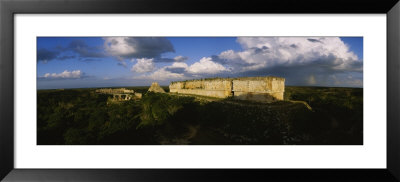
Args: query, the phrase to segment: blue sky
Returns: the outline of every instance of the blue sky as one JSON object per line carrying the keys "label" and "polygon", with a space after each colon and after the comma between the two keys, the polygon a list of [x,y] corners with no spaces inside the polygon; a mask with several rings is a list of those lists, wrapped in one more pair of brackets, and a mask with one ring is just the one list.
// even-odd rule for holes
{"label": "blue sky", "polygon": [[215,77],[266,76],[277,76],[286,77],[286,85],[313,86],[362,87],[363,77],[363,37],[357,37],[37,37],[37,71],[38,89],[101,87],[134,86],[148,86],[155,81],[168,86],[171,81]]}

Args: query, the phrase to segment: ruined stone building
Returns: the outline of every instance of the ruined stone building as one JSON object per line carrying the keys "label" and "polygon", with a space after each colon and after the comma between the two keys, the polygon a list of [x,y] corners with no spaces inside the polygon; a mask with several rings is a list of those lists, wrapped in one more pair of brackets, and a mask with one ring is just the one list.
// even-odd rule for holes
{"label": "ruined stone building", "polygon": [[129,90],[125,88],[104,88],[100,89],[97,89],[96,91],[97,93],[112,94],[131,94],[129,93],[133,94],[134,92],[133,90]]}
{"label": "ruined stone building", "polygon": [[108,88],[104,88],[102,89],[98,89],[97,88],[96,93],[107,94],[109,94],[113,96],[113,100],[118,101],[124,101],[129,100],[133,98],[141,98],[142,95],[140,93],[136,93],[132,90],[130,90],[123,88],[114,88],[116,89]]}
{"label": "ruined stone building", "polygon": [[188,94],[221,98],[233,97],[237,99],[270,102],[279,100],[283,100],[284,96],[285,79],[284,78],[268,76],[269,77],[251,77],[229,78],[224,78],[204,79],[198,80],[184,81],[172,82],[169,87],[171,93]]}

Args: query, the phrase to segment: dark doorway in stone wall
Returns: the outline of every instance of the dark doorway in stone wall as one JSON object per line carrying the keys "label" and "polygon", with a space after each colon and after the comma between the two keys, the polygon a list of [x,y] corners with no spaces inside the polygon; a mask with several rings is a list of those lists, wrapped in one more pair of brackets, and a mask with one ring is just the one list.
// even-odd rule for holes
{"label": "dark doorway in stone wall", "polygon": [[230,83],[231,86],[231,90],[230,88],[231,92],[231,96],[234,97],[233,83],[233,80],[231,80],[231,85]]}

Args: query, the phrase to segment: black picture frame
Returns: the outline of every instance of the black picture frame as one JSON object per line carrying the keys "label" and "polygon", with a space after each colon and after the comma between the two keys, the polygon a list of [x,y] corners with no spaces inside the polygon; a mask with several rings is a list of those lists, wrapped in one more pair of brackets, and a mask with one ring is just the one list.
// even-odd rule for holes
{"label": "black picture frame", "polygon": [[[79,0],[0,0],[0,118],[0,179],[7,181],[228,181],[232,180],[249,181],[400,181],[400,116],[399,107],[400,101],[398,95],[400,88],[399,80],[400,76],[400,32],[400,3],[396,0],[379,1],[353,0],[306,0],[302,1],[286,0],[270,0],[266,1],[254,0],[193,0],[189,1],[181,0]],[[14,169],[14,14],[25,14],[27,13],[69,13],[73,14],[102,13],[227,13],[318,13],[340,13],[379,13],[387,15],[387,169],[381,169],[95,169]]]}

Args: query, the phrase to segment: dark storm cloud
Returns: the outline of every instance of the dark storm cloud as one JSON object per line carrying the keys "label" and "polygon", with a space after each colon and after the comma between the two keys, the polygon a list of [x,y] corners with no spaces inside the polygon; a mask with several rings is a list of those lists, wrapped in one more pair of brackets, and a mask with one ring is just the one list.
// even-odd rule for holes
{"label": "dark storm cloud", "polygon": [[174,62],[176,61],[172,58],[155,58],[153,61],[153,62],[158,63],[167,63]]}
{"label": "dark storm cloud", "polygon": [[144,58],[153,58],[157,59],[161,62],[171,62],[172,60],[161,58],[161,54],[169,52],[175,52],[174,48],[171,42],[167,39],[163,37],[106,37],[104,45],[107,52],[111,55],[116,57],[121,60],[121,59]]}
{"label": "dark storm cloud", "polygon": [[59,60],[63,60],[72,59],[76,57],[72,55],[60,55],[63,53],[59,51],[52,51],[42,48],[37,51],[37,59],[38,63],[40,61],[45,62],[55,60],[55,59]]}
{"label": "dark storm cloud", "polygon": [[37,59],[38,63],[40,61],[44,61],[44,62],[53,60],[53,59],[57,58],[57,57],[59,53],[59,52],[54,51],[50,51],[46,49],[42,49],[44,48],[37,50]]}
{"label": "dark storm cloud", "polygon": [[173,58],[154,58],[153,62],[157,63],[161,63],[161,62],[165,63],[174,62],[184,62],[189,59],[187,58],[189,57],[183,56],[177,56]]}
{"label": "dark storm cloud", "polygon": [[350,71],[354,70],[358,72],[363,72],[363,63],[362,61],[359,61],[355,62],[350,62],[352,63],[348,64],[350,66],[348,67],[352,69],[348,70]]}
{"label": "dark storm cloud", "polygon": [[95,61],[99,58],[102,58],[107,56],[104,52],[103,48],[101,47],[92,47],[87,45],[85,41],[81,40],[73,40],[66,46],[56,46],[54,50],[50,50],[42,48],[37,51],[37,62],[41,61],[45,62],[53,60],[64,60],[77,58],[81,61]]}
{"label": "dark storm cloud", "polygon": [[71,51],[77,54],[79,58],[101,58],[106,57],[106,55],[101,47],[92,47],[87,45],[85,41],[81,40],[72,40],[67,47],[62,50],[69,51]]}
{"label": "dark storm cloud", "polygon": [[[172,62],[182,62],[187,60],[189,58],[182,56],[178,56],[174,58],[165,58],[160,55],[169,52],[175,52],[174,47],[168,39],[161,37],[162,38],[142,37],[133,38],[125,37],[111,37],[109,38],[104,38],[105,42],[103,46],[90,46],[83,40],[76,39],[71,41],[67,46],[56,46],[54,50],[44,49],[39,49],[37,53],[37,61],[47,62],[53,60],[63,60],[76,58],[78,60],[86,62],[97,61],[105,57],[112,56],[116,57],[120,61],[129,58],[154,58],[154,62],[161,62],[165,63]],[[126,67],[126,64],[120,62],[117,64]]]}
{"label": "dark storm cloud", "polygon": [[[362,71],[363,64],[360,60],[360,62],[350,64],[347,68],[343,69],[336,68],[339,64],[335,57],[329,57],[329,56],[312,62],[293,64],[283,64],[271,67],[260,68],[260,69],[242,72],[235,74],[235,76],[277,76],[286,78],[286,85],[327,85],[354,86],[362,86]],[[359,83],[350,82],[351,80],[344,76],[360,77],[359,80],[361,80]]]}

